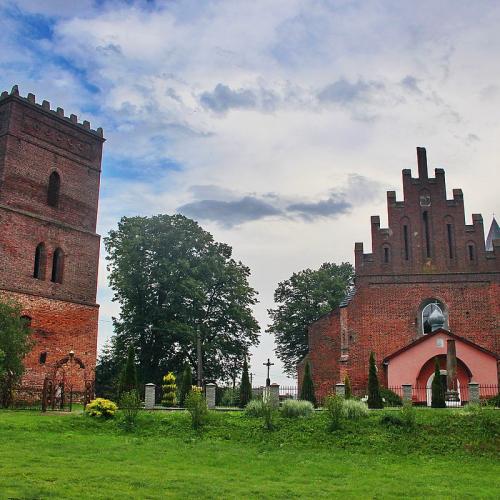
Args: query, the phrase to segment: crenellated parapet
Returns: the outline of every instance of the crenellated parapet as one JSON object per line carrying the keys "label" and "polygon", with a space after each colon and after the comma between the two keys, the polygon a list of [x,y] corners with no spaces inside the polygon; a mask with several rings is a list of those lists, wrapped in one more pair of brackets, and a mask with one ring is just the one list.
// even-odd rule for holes
{"label": "crenellated parapet", "polygon": [[363,254],[363,243],[356,243],[355,248],[356,273],[358,277],[365,275],[424,274],[498,272],[500,264],[498,245],[488,252],[485,247],[483,220],[480,214],[472,214],[472,225],[465,224],[464,198],[461,189],[453,189],[453,199],[447,199],[445,171],[439,167],[434,170],[434,177],[429,177],[426,150],[419,147],[417,151],[418,177],[414,178],[410,169],[402,170],[403,192],[404,196],[403,200],[398,200],[394,191],[387,191],[388,228],[380,227],[380,216],[371,216],[371,229],[372,249],[371,253]]}
{"label": "crenellated parapet", "polygon": [[42,103],[36,103],[36,96],[32,93],[28,93],[27,97],[22,97],[19,92],[18,85],[14,85],[9,93],[8,91],[3,91],[0,95],[0,102],[6,99],[14,97],[41,109],[42,110],[70,123],[77,126],[90,133],[102,138],[103,136],[103,129],[100,127],[95,130],[91,129],[91,125],[89,121],[85,120],[80,123],[76,114],[71,114],[66,116],[63,108],[59,107],[52,109],[49,101],[43,99]]}

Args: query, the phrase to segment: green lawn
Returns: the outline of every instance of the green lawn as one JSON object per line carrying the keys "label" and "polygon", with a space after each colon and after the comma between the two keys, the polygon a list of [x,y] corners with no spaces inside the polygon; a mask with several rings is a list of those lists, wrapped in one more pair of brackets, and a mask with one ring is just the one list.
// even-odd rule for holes
{"label": "green lawn", "polygon": [[211,414],[210,423],[201,434],[190,429],[189,416],[184,413],[142,413],[138,429],[130,434],[121,429],[119,420],[100,422],[80,414],[42,415],[32,412],[0,411],[0,498],[246,498],[308,498],[326,497],[389,498],[393,497],[498,498],[500,489],[499,442],[500,411],[489,410],[486,416],[472,416],[456,410],[419,410],[417,416],[417,429],[410,431],[380,423],[381,412],[373,412],[365,421],[345,423],[341,431],[328,432],[325,414],[316,414],[312,419],[296,420],[278,419],[276,431],[265,431],[260,420],[247,417],[240,413]]}

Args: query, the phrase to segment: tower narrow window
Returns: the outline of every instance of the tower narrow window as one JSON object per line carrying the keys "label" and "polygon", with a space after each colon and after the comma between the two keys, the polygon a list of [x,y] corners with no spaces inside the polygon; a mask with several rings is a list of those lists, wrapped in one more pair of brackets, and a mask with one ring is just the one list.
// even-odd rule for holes
{"label": "tower narrow window", "polygon": [[429,258],[431,257],[430,233],[428,212],[424,210],[423,214],[424,232],[426,257]]}
{"label": "tower narrow window", "polygon": [[45,364],[47,359],[47,352],[41,352],[39,356],[39,364]]}
{"label": "tower narrow window", "polygon": [[409,260],[409,242],[408,229],[408,225],[404,225],[403,228],[404,251],[404,258],[405,260]]}
{"label": "tower narrow window", "polygon": [[52,274],[51,281],[55,283],[62,283],[63,275],[64,260],[64,256],[63,251],[58,247],[54,252],[53,258],[52,269]]}
{"label": "tower narrow window", "polygon": [[470,262],[474,262],[475,260],[475,249],[473,244],[469,242],[468,247],[468,257]]}
{"label": "tower narrow window", "polygon": [[447,229],[447,237],[449,254],[449,258],[452,259],[453,259],[454,255],[453,254],[453,242],[452,225],[448,223],[447,225],[446,223]]}
{"label": "tower narrow window", "polygon": [[56,207],[59,205],[60,186],[61,180],[60,182],[60,177],[58,173],[54,171],[51,174],[49,178],[49,182],[47,196],[47,202],[49,206]]}
{"label": "tower narrow window", "polygon": [[40,243],[36,248],[35,252],[33,277],[37,279],[44,280],[45,264],[45,247],[43,243]]}
{"label": "tower narrow window", "polygon": [[383,249],[383,261],[385,264],[389,263],[390,259],[390,251],[389,247],[385,246]]}

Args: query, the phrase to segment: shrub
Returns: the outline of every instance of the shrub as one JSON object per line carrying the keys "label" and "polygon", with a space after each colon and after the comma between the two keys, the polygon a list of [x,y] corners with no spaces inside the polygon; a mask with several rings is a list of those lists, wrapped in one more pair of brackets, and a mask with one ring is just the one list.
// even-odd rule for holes
{"label": "shrub", "polygon": [[301,389],[300,394],[300,399],[310,401],[315,407],[317,403],[315,396],[314,386],[311,374],[310,364],[308,360],[305,366]]}
{"label": "shrub", "polygon": [[190,415],[193,429],[200,429],[206,422],[208,415],[208,409],[206,401],[201,388],[193,385],[186,398],[185,404],[188,411]]}
{"label": "shrub", "polygon": [[192,383],[192,375],[191,366],[187,363],[181,377],[181,381],[179,385],[179,405],[183,408],[185,405],[185,401],[188,394],[191,389]]}
{"label": "shrub", "polygon": [[399,407],[403,405],[403,402],[401,397],[396,393],[389,389],[384,387],[380,387],[380,393],[383,400],[385,404],[385,406],[395,407]]}
{"label": "shrub", "polygon": [[329,430],[333,431],[339,429],[341,426],[341,422],[343,415],[343,398],[337,395],[332,395],[326,396],[324,403],[324,408],[326,411],[329,422]]}
{"label": "shrub", "polygon": [[346,400],[351,399],[352,395],[352,390],[349,377],[347,374],[344,379],[345,393],[345,398]]}
{"label": "shrub", "polygon": [[131,390],[133,391],[124,392],[121,397],[120,402],[120,409],[122,410],[124,418],[124,425],[127,430],[131,430],[136,424],[139,412],[141,408],[141,401],[138,392],[135,390]]}
{"label": "shrub", "polygon": [[162,403],[166,406],[170,407],[176,405],[176,391],[177,387],[175,381],[176,383],[176,377],[172,372],[168,372],[163,378],[163,382],[162,386],[163,392]]}
{"label": "shrub", "polygon": [[114,417],[116,412],[118,408],[116,404],[109,400],[102,398],[97,398],[93,400],[86,406],[85,411],[89,416],[94,417],[98,417],[108,419]]}
{"label": "shrub", "polygon": [[223,391],[221,399],[221,406],[231,407],[234,406],[239,406],[239,390],[235,388],[225,388]]}
{"label": "shrub", "polygon": [[368,407],[375,409],[383,408],[383,403],[382,398],[380,392],[380,388],[377,373],[376,363],[375,360],[375,356],[373,352],[371,352],[369,362],[368,392]]}
{"label": "shrub", "polygon": [[488,406],[492,406],[498,408],[500,408],[500,394],[497,395],[491,398],[485,400],[485,404]]}
{"label": "shrub", "polygon": [[410,430],[415,428],[416,424],[416,410],[410,401],[405,401],[402,406],[400,412],[400,416],[402,424],[406,429]]}
{"label": "shrub", "polygon": [[313,405],[310,401],[298,400],[294,400],[290,399],[283,402],[281,409],[281,413],[283,417],[291,418],[304,417],[309,417],[312,413],[314,409]]}
{"label": "shrub", "polygon": [[437,356],[435,359],[435,367],[434,378],[432,382],[431,390],[432,394],[431,404],[432,408],[446,408],[445,395],[445,388],[444,388],[441,380],[439,362]]}
{"label": "shrub", "polygon": [[343,400],[343,414],[347,419],[352,420],[358,420],[369,415],[369,410],[367,404],[361,401],[353,400],[354,399]]}
{"label": "shrub", "polygon": [[380,423],[384,425],[399,426],[399,427],[403,426],[403,422],[400,416],[396,414],[392,413],[387,413],[382,415],[380,419]]}
{"label": "shrub", "polygon": [[251,417],[263,417],[264,413],[264,411],[263,407],[264,403],[262,399],[260,398],[258,399],[254,399],[252,400],[246,405],[245,410],[246,415],[247,415]]}
{"label": "shrub", "polygon": [[119,392],[120,398],[123,393],[133,391],[137,391],[137,376],[135,362],[135,357],[134,350],[131,344],[128,349],[127,360],[125,365],[120,375],[119,386]]}
{"label": "shrub", "polygon": [[244,408],[252,398],[252,388],[249,377],[248,366],[247,360],[245,357],[244,361],[242,374],[241,383],[239,391],[239,407]]}

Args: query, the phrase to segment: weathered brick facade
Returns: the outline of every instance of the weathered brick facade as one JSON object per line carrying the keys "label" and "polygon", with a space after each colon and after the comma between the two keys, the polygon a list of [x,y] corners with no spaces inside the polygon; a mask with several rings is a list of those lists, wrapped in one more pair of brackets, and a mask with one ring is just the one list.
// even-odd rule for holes
{"label": "weathered brick facade", "polygon": [[[362,243],[355,243],[355,291],[341,306],[318,320],[309,327],[309,354],[305,357],[310,361],[315,386],[319,396],[323,396],[348,374],[354,387],[363,390],[367,384],[368,362],[370,351],[375,352],[381,378],[384,383],[386,367],[383,362],[387,356],[412,342],[424,334],[422,311],[427,303],[438,303],[443,310],[446,320],[445,328],[499,355],[500,281],[500,239],[493,240],[491,250],[486,250],[482,217],[476,213],[472,215],[473,225],[465,225],[463,197],[461,190],[453,189],[453,199],[446,200],[445,175],[443,169],[436,169],[434,178],[428,178],[425,148],[417,148],[418,164],[418,178],[412,178],[410,170],[403,170],[404,201],[397,201],[394,192],[387,192],[388,228],[380,228],[379,216],[372,217],[372,252],[364,253]],[[299,381],[302,377],[303,362],[298,365]]]}
{"label": "weathered brick facade", "polygon": [[[56,364],[71,352],[85,367],[70,367],[76,390],[82,390],[84,379],[92,379],[96,360],[98,321],[98,306],[96,302],[97,280],[100,238],[95,232],[97,215],[103,139],[101,129],[91,131],[89,122],[78,123],[76,115],[65,117],[63,109],[51,110],[48,101],[38,105],[33,94],[23,99],[15,86],[11,93],[3,92],[0,99],[0,297],[13,299],[22,304],[23,314],[31,319],[35,346],[26,360],[25,385],[40,385],[53,370]],[[66,362],[65,370],[70,370]]]}

